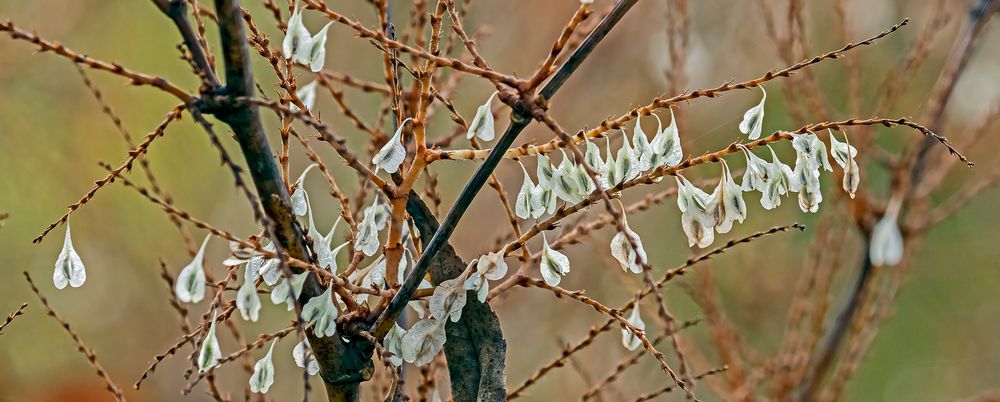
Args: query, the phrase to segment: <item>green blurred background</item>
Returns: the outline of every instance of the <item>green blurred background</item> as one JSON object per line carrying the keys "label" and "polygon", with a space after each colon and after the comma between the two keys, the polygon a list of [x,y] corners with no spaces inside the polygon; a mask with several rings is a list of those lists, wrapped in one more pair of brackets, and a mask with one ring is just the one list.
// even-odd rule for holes
{"label": "green blurred background", "polygon": [[[67,61],[0,34],[0,208],[11,216],[0,230],[0,311],[4,315],[28,301],[28,310],[0,335],[0,401],[85,401],[111,398],[56,321],[46,317],[20,274],[29,271],[58,312],[70,322],[133,401],[176,401],[183,384],[184,357],[167,359],[138,392],[130,388],[151,359],[180,337],[156,261],[165,259],[174,273],[188,261],[182,242],[161,211],[118,183],[105,189],[71,219],[76,247],[87,266],[89,279],[83,288],[55,291],[49,278],[64,235],[59,228],[38,246],[30,240],[105,174],[96,162],[119,163],[128,149]],[[989,189],[965,209],[930,232],[889,318],[843,399],[853,401],[938,401],[973,395],[1000,384],[1000,250],[997,246],[999,192]],[[197,85],[175,48],[180,36],[150,2],[91,0],[0,0],[0,16],[78,51],[168,79],[193,90]],[[663,1],[642,1],[554,99],[552,112],[568,128],[575,131],[647,102],[668,87],[663,72],[667,65]],[[766,354],[779,347],[787,309],[812,236],[810,231],[773,237],[721,256],[710,265],[728,313],[744,339]],[[918,0],[851,0],[849,10],[857,39],[868,37],[908,16],[911,25],[880,43],[849,54],[860,60],[867,99],[934,13],[953,13],[892,116],[917,116],[971,6],[969,1],[951,1],[944,10]],[[255,230],[248,207],[201,130],[186,117],[151,147],[148,161],[180,209],[243,236]],[[764,32],[757,1],[692,1],[691,50],[686,66],[690,90],[756,77],[783,65]],[[517,385],[540,365],[558,355],[561,342],[576,341],[603,318],[588,308],[529,289],[515,289],[499,308],[509,347],[508,386]],[[471,31],[488,24],[493,34],[481,41],[482,53],[495,69],[528,76],[577,5],[577,1],[475,0],[464,25]],[[742,91],[680,105],[684,118],[680,129],[686,155],[716,150],[737,139],[739,118],[760,95]],[[944,134],[971,126],[997,100],[1000,32],[995,23],[984,35],[983,45],[957,89]],[[562,284],[569,289],[586,288],[589,295],[609,305],[619,305],[639,286],[635,277],[623,280],[606,247],[612,234],[605,230],[569,250],[574,270]],[[89,72],[135,137],[147,134],[176,102],[153,89],[132,87],[113,75]],[[670,200],[630,220],[658,268],[677,266],[689,256],[674,203]],[[453,239],[462,257],[473,258],[491,249],[508,227],[489,188],[480,195]],[[342,26],[331,27],[326,67],[378,82],[382,73],[380,52]],[[840,47],[830,4],[807,2],[809,55]],[[750,218],[724,239],[791,222],[815,223],[817,217],[802,215],[790,198],[778,210],[765,213],[752,197]],[[576,399],[589,386],[574,369],[559,369],[530,390],[530,400]],[[578,358],[587,373],[599,379],[626,355],[616,329]],[[287,339],[276,348],[277,380],[270,394],[277,401],[301,397],[301,377],[289,358],[294,341]],[[998,141],[991,137],[967,154],[978,166],[952,172],[937,199],[994,169],[991,153]],[[630,398],[666,384],[653,359],[646,359],[617,383],[618,392]],[[841,118],[847,117],[844,94],[845,62],[832,61],[813,68]],[[470,161],[435,163],[446,208],[474,167]],[[316,106],[326,121],[358,150],[366,136],[338,114],[332,99],[322,91]],[[778,80],[770,84],[765,131],[800,127],[783,111],[785,100]],[[703,316],[683,288],[693,279],[685,276],[666,289],[675,314],[682,320]],[[468,120],[491,89],[485,82],[465,80],[455,103]],[[264,299],[260,323],[240,323],[246,335],[282,328],[290,316]],[[845,295],[861,240],[852,232],[832,294]],[[322,228],[335,218],[337,205],[324,194],[322,177],[309,178]],[[373,121],[381,101],[375,96],[346,88],[347,101],[368,121]],[[330,6],[374,25],[372,8],[361,0],[337,0]],[[235,365],[220,375],[222,386],[240,401],[247,375]],[[328,147],[315,145],[351,194],[357,183]],[[914,133],[901,129],[876,131],[884,147],[898,153]],[[282,37],[258,1],[245,2],[277,45]],[[511,197],[520,185],[521,172],[508,162],[498,171]],[[227,246],[220,240],[211,241],[207,261],[218,277]],[[879,172],[866,172],[861,185],[884,194],[886,176]],[[711,358],[701,325],[683,334]],[[268,92],[276,90],[268,68],[258,60],[257,78]],[[441,112],[429,135],[442,137],[453,128]],[[307,165],[298,148],[293,147],[293,176]],[[523,137],[547,141],[549,133],[533,125]],[[690,174],[698,178],[718,175],[715,167],[702,167]],[[211,400],[201,387],[184,400]],[[310,13],[306,25],[321,27],[320,15]],[[273,146],[278,145],[275,121],[269,120]],[[222,336],[225,352],[236,349],[230,337]],[[839,191],[831,179],[825,179],[825,191]],[[667,179],[652,191],[674,185]],[[192,310],[199,315],[208,303],[204,302]]]}

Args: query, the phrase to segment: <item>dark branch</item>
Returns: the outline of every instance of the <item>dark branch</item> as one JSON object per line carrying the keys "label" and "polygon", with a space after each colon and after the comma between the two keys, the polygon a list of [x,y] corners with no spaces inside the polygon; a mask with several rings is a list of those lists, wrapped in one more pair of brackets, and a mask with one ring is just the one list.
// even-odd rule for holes
{"label": "dark branch", "polygon": [[[467,302],[462,311],[462,321],[446,323],[447,341],[444,346],[450,378],[452,394],[455,401],[475,401],[490,402],[506,400],[505,377],[505,367],[506,345],[499,319],[488,303],[480,303],[476,298],[476,293],[470,290],[467,294]],[[447,243],[430,264],[429,272],[432,284],[436,285],[459,276],[465,269],[467,264],[455,251],[451,245]],[[438,223],[431,211],[415,192],[411,191],[408,196],[406,208],[420,234],[421,242],[427,242],[438,229]]]}
{"label": "dark branch", "polygon": [[153,0],[157,7],[173,21],[180,33],[185,45],[191,54],[192,59],[198,68],[198,72],[210,89],[219,89],[221,85],[217,78],[213,67],[207,56],[206,51],[200,44],[197,36],[187,17],[187,3],[183,0]]}
{"label": "dark branch", "polygon": [[865,292],[873,276],[873,266],[869,256],[868,249],[864,247],[861,269],[845,305],[828,333],[822,345],[814,357],[808,373],[803,380],[799,390],[798,401],[813,400],[822,383],[823,379],[843,341],[851,324],[860,308]]}
{"label": "dark branch", "polygon": [[[963,75],[972,57],[978,48],[979,40],[984,29],[994,15],[1000,12],[1000,0],[981,0],[970,12],[968,25],[963,33],[959,43],[954,49],[944,69],[942,76],[943,81],[936,83],[935,87],[939,89],[930,101],[929,111],[930,119],[929,129],[935,132],[940,132],[944,124],[945,113],[958,82]],[[910,189],[916,188],[922,179],[928,155],[934,143],[924,138],[919,144],[910,174]]]}
{"label": "dark branch", "polygon": [[[514,104],[510,124],[494,148],[463,189],[455,203],[426,247],[416,265],[388,306],[374,323],[372,332],[376,337],[384,336],[412,297],[421,280],[426,274],[432,259],[445,245],[469,206],[495,169],[520,132],[530,123],[532,106],[521,102]],[[613,10],[574,52],[540,91],[541,103],[545,103],[564,83],[622,17],[639,0],[621,0]]]}
{"label": "dark branch", "polygon": [[[797,401],[810,400],[820,388],[833,361],[862,302],[864,295],[864,289],[868,286],[873,274],[872,264],[868,256],[870,237],[864,244],[864,255],[856,282],[834,324],[826,334],[826,338],[820,349],[815,352],[813,361],[799,388]],[[970,13],[970,19],[961,39],[945,67],[942,76],[943,81],[936,83],[938,90],[929,102],[929,114],[931,118],[928,128],[930,132],[940,132],[944,122],[945,111],[958,81],[963,74],[977,47],[978,38],[991,17],[998,12],[999,0],[980,0]],[[935,139],[925,138],[919,141],[909,169],[900,170],[900,175],[908,175],[908,187],[903,189],[911,194],[911,190],[917,187],[922,178],[929,151],[935,144]]]}
{"label": "dark branch", "polygon": [[[240,146],[268,221],[265,228],[282,251],[292,257],[305,261],[312,261],[302,229],[293,214],[288,189],[283,180],[270,148],[257,105],[250,102],[232,102],[236,98],[252,99],[254,95],[254,82],[239,0],[215,0],[226,75],[225,87],[219,91],[221,96],[208,96],[198,105],[199,109],[211,114],[230,126]],[[354,401],[358,399],[358,383],[370,378],[373,371],[371,356],[373,345],[362,338],[353,338],[350,343],[344,342],[340,336],[317,338],[310,333],[309,341],[319,363],[330,401]],[[323,290],[315,274],[309,274],[301,296],[303,301],[321,294]]]}

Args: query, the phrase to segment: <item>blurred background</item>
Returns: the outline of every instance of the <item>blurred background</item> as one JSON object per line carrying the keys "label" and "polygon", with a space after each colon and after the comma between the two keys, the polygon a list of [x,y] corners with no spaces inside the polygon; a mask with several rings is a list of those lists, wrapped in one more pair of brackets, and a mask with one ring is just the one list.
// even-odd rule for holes
{"label": "blurred background", "polygon": [[[149,362],[181,336],[157,263],[162,257],[174,274],[190,260],[176,231],[160,210],[118,183],[104,189],[71,219],[74,243],[89,271],[85,287],[56,291],[50,279],[65,229],[59,228],[36,246],[30,240],[106,174],[97,162],[120,163],[128,147],[88,92],[71,63],[0,34],[0,211],[11,214],[0,229],[0,312],[4,316],[26,301],[29,308],[0,335],[0,401],[97,401],[111,398],[68,336],[44,312],[21,276],[29,271],[54,307],[93,349],[110,375],[137,401],[179,400],[188,349],[163,363],[138,392],[130,387]],[[892,312],[843,396],[848,401],[939,401],[971,396],[1000,384],[1000,248],[997,244],[1000,192],[987,190],[960,212],[933,229],[921,245]],[[198,84],[174,47],[181,41],[174,27],[150,2],[87,0],[0,1],[0,17],[80,52],[166,78],[194,91]],[[725,312],[746,344],[766,355],[779,348],[786,315],[819,216],[802,214],[790,198],[777,211],[762,211],[754,196],[748,199],[751,217],[722,240],[797,221],[811,227],[803,233],[779,234],[721,256],[698,269],[710,270]],[[641,1],[553,100],[552,114],[571,131],[595,126],[602,120],[648,102],[667,90],[666,8],[662,1]],[[869,37],[908,17],[912,23],[896,34],[847,55],[859,61],[866,100],[932,17],[944,12],[952,15],[930,44],[929,55],[888,117],[918,116],[967,17],[971,0],[938,2],[907,0],[848,0],[854,40]],[[759,1],[691,1],[690,52],[684,64],[690,90],[713,87],[729,79],[746,80],[785,66],[765,32]],[[247,203],[237,191],[204,134],[187,116],[149,150],[150,165],[179,208],[242,237],[256,231]],[[564,343],[577,341],[604,318],[588,308],[534,289],[517,288],[497,305],[509,347],[507,362],[508,387],[517,386],[543,363],[555,358]],[[488,26],[490,34],[478,41],[484,56],[496,70],[528,76],[577,6],[578,1],[474,0],[464,24],[470,32]],[[721,149],[739,137],[737,127],[744,111],[759,101],[758,91],[733,91],[718,99],[699,99],[677,107],[685,155]],[[970,128],[995,104],[1000,92],[1000,28],[994,22],[983,35],[983,45],[960,82],[942,134]],[[624,277],[606,247],[613,233],[606,229],[567,249],[574,269],[562,284],[615,307],[627,300],[640,285],[638,277]],[[615,328],[574,359],[581,369],[561,368],[530,389],[528,400],[574,400],[628,355]],[[136,139],[151,131],[177,101],[151,88],[131,87],[114,75],[89,72]],[[658,270],[678,266],[690,256],[672,199],[629,219]],[[468,260],[492,249],[508,227],[492,189],[482,191],[453,239],[459,254]],[[326,67],[379,83],[382,79],[381,52],[336,23],[330,29]],[[842,46],[829,3],[806,2],[806,54],[819,54]],[[614,385],[607,400],[630,399],[669,383],[648,356]],[[974,149],[963,149],[977,167],[951,171],[936,200],[995,169],[991,154],[998,140],[992,135]],[[872,116],[868,110],[851,117],[844,96],[845,61],[827,61],[812,69],[839,118]],[[275,348],[277,377],[269,395],[278,401],[301,397],[301,375],[291,361],[292,338]],[[808,122],[791,119],[784,106],[803,100],[784,98],[781,79],[770,82],[764,130],[795,129]],[[852,232],[833,283],[832,310],[838,309],[856,270],[862,240]],[[671,283],[665,294],[680,321],[705,316],[688,293],[700,277],[690,274]],[[446,209],[474,168],[474,162],[443,162],[434,165]],[[330,95],[320,90],[317,108],[328,124],[360,151],[367,137],[339,113]],[[468,79],[457,90],[455,106],[468,120],[493,89],[483,81]],[[238,321],[246,336],[285,327],[291,315],[264,299],[260,323]],[[699,349],[710,365],[694,367],[697,373],[718,366],[704,324],[684,331],[687,346]],[[347,88],[346,101],[368,122],[374,119],[381,103],[377,96]],[[915,133],[905,129],[876,129],[877,143],[897,154]],[[376,23],[370,4],[357,0],[341,0],[329,5],[372,26]],[[235,365],[221,372],[219,383],[239,401],[248,375]],[[328,147],[314,144],[351,195],[358,183]],[[263,31],[279,44],[282,36],[259,1],[245,1]],[[220,278],[228,248],[221,239],[209,242],[206,264]],[[497,172],[512,198],[521,184],[521,172],[515,163],[504,163]],[[313,196],[321,228],[335,220],[338,205],[329,197]],[[875,169],[862,175],[862,185],[883,196],[888,186],[886,174]],[[439,113],[429,135],[442,137],[453,131],[445,113]],[[276,91],[269,68],[258,60],[257,78],[266,91]],[[308,165],[299,148],[293,146],[292,177]],[[626,196],[626,201],[673,186],[673,179]],[[550,133],[534,124],[521,136],[547,142]],[[717,177],[717,166],[692,169],[693,178]],[[183,400],[211,401],[202,387]],[[315,174],[306,181],[307,188],[323,189],[323,179]],[[307,13],[306,26],[321,27],[321,15]],[[824,192],[840,191],[838,183],[826,176]],[[237,349],[231,338],[222,336],[224,352]],[[699,396],[714,401],[708,386],[699,386]],[[272,146],[277,147],[277,124],[271,119]],[[314,398],[321,398],[321,382],[314,377]],[[651,324],[656,312],[651,306],[644,314]],[[824,203],[819,212],[844,206]],[[408,10],[408,2],[394,0],[393,5]],[[208,301],[191,309],[201,315]],[[598,10],[612,3],[596,0]],[[225,141],[235,156],[236,143]],[[210,23],[209,41],[217,39]],[[497,126],[506,126],[506,111]]]}

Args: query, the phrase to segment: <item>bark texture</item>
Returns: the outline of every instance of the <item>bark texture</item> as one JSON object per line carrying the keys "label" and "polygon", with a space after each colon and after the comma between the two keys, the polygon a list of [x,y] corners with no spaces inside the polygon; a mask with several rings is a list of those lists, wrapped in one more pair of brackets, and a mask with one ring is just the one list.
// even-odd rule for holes
{"label": "bark texture", "polygon": [[[467,302],[462,311],[462,319],[458,322],[448,322],[446,326],[447,341],[444,346],[451,383],[453,397],[456,402],[477,401],[489,402],[506,400],[505,379],[505,367],[506,345],[499,319],[488,303],[480,303],[471,289],[467,294]],[[446,244],[435,256],[430,265],[429,272],[433,285],[459,276],[465,269],[468,264],[458,255],[450,244]],[[413,219],[416,227],[420,234],[421,242],[426,244],[437,230],[438,222],[424,202],[412,191],[407,201],[407,211]]]}

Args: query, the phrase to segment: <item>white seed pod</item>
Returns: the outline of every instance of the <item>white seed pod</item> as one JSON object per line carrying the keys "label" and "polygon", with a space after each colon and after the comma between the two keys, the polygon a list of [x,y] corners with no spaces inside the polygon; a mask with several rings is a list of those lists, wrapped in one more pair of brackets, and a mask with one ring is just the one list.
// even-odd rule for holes
{"label": "white seed pod", "polygon": [[478,301],[485,304],[489,291],[489,280],[498,280],[503,278],[506,274],[508,267],[501,253],[491,252],[480,257],[476,263],[476,269],[469,276],[464,285],[464,289],[476,291]]}
{"label": "white seed pod", "polygon": [[587,165],[591,167],[594,171],[603,173],[606,168],[606,164],[602,159],[600,155],[600,151],[599,147],[587,138],[585,142],[586,144],[586,148],[584,156],[584,160]]}
{"label": "white seed pod", "polygon": [[649,140],[641,126],[641,116],[637,117],[633,131],[632,143],[634,156],[637,166],[637,168],[640,173],[648,170],[652,167],[653,149]]}
{"label": "white seed pod", "polygon": [[402,346],[402,359],[419,367],[431,362],[434,358],[441,350],[446,340],[445,325],[443,320],[428,319],[416,322],[407,332],[403,337]]}
{"label": "white seed pod", "polygon": [[796,190],[799,187],[798,182],[794,175],[792,168],[780,161],[773,149],[768,145],[772,158],[771,163],[768,165],[769,177],[765,190],[762,191],[761,202],[762,207],[769,210],[781,205],[781,197]]}
{"label": "white seed pod", "polygon": [[283,55],[286,60],[297,60],[297,55],[302,53],[304,48],[308,47],[312,40],[312,38],[308,30],[304,25],[301,12],[296,0],[296,3],[293,12],[289,18],[285,35],[282,44],[282,51]]}
{"label": "white seed pod", "polygon": [[845,134],[845,142],[838,141],[832,130],[828,129],[831,145],[830,153],[836,163],[842,167],[844,171],[842,182],[842,186],[852,199],[854,198],[860,181],[860,169],[855,160],[857,153],[857,149],[849,144],[849,140]]}
{"label": "white seed pod", "polygon": [[302,291],[306,277],[310,272],[306,271],[302,273],[294,275],[289,279],[282,277],[280,281],[272,290],[270,295],[270,299],[273,304],[278,304],[285,303],[288,311],[294,310],[295,303]]}
{"label": "white seed pod", "polygon": [[579,182],[576,177],[577,171],[576,166],[563,151],[562,159],[558,168],[554,170],[549,182],[553,191],[558,198],[568,203],[575,203],[579,201]]}
{"label": "white seed pod", "polygon": [[[624,213],[623,207],[623,222],[625,227],[625,231],[620,231],[615,234],[611,241],[610,245],[612,255],[626,272],[641,273],[643,270],[643,263],[647,261],[647,256],[639,236],[636,232],[632,231],[628,224],[626,215]],[[633,238],[637,247],[633,247],[632,243],[629,241],[629,237]]]}
{"label": "white seed pod", "polygon": [[720,160],[723,166],[723,171],[722,176],[716,188],[712,194],[708,209],[710,213],[713,213],[716,223],[715,229],[720,233],[728,233],[731,229],[734,221],[743,222],[746,216],[747,211],[745,202],[743,198],[743,190],[732,178],[731,173],[725,160]]}
{"label": "white seed pod", "polygon": [[545,282],[551,286],[558,286],[563,276],[567,275],[570,271],[570,263],[568,257],[562,253],[552,249],[549,245],[543,232],[543,248],[540,260],[540,268],[541,274]]}
{"label": "white seed pod", "polygon": [[467,300],[467,293],[464,285],[469,269],[468,267],[465,272],[457,277],[449,280],[444,281],[438,284],[433,293],[428,299],[431,317],[444,321],[450,318],[453,322],[457,322],[461,319],[462,312]]}
{"label": "white seed pod", "polygon": [[477,108],[477,111],[469,126],[466,136],[469,140],[474,137],[486,142],[491,141],[495,138],[494,117],[492,111],[492,102],[499,92],[493,92],[486,102]]}
{"label": "white seed pod", "polygon": [[270,387],[274,382],[275,369],[272,359],[273,352],[277,339],[272,342],[266,355],[255,363],[253,372],[249,380],[249,385],[251,392],[264,394],[267,393]]}
{"label": "white seed pod", "polygon": [[293,359],[296,365],[301,368],[305,368],[308,375],[314,375],[318,373],[320,368],[318,363],[307,339],[304,339],[293,348]]}
{"label": "white seed pod", "polygon": [[[316,91],[319,81],[315,80],[301,87],[296,90],[296,96],[308,110],[306,111],[311,111],[314,106],[316,98]],[[296,112],[300,110],[296,104],[292,103],[289,107],[290,111]]]}
{"label": "white seed pod", "polygon": [[311,204],[307,211],[309,223],[307,231],[308,235],[313,239],[312,248],[317,256],[317,262],[320,267],[331,269],[335,272],[336,264],[334,261],[335,255],[331,249],[331,245],[335,231],[342,219],[339,215],[334,224],[326,235],[321,235],[316,226],[313,213],[312,213]]}
{"label": "white seed pod", "polygon": [[336,320],[338,313],[336,306],[333,304],[332,283],[325,292],[312,298],[303,306],[301,315],[308,327],[313,327],[314,333],[317,337],[326,337],[333,336],[336,332]]}
{"label": "white seed pod", "polygon": [[894,197],[889,203],[885,213],[873,229],[870,243],[869,254],[869,258],[874,266],[895,266],[902,260],[904,248],[903,238],[897,220],[901,205],[900,198]]}
{"label": "white seed pod", "polygon": [[204,298],[206,282],[206,278],[203,263],[204,256],[206,247],[211,235],[207,235],[193,260],[181,270],[176,279],[175,284],[175,294],[179,301],[186,303],[196,303],[200,301]]}
{"label": "white seed pod", "polygon": [[66,232],[63,246],[57,258],[53,275],[53,280],[54,284],[57,289],[62,289],[69,285],[73,287],[79,287],[83,285],[87,279],[85,267],[79,255],[73,246],[71,236],[69,223],[67,221],[66,226]]}
{"label": "white seed pod", "polygon": [[767,188],[771,171],[770,164],[756,155],[748,147],[740,146],[744,152],[747,167],[743,175],[741,187],[744,192],[754,191],[764,192]]}
{"label": "white seed pod", "polygon": [[[280,266],[280,260],[276,258],[266,259],[261,255],[250,260],[247,265],[248,269],[253,271],[263,278],[265,285],[274,286],[281,277]],[[277,250],[274,243],[270,243],[263,247],[264,250],[273,253]]]}
{"label": "white seed pod", "polygon": [[291,201],[293,212],[296,216],[305,216],[309,209],[307,194],[304,188],[304,180],[307,174],[310,170],[319,165],[315,164],[310,164],[302,173],[296,181],[295,184],[296,187],[291,196]]}
{"label": "white seed pod", "polygon": [[557,198],[552,189],[550,188],[542,188],[540,185],[536,187],[536,199],[538,199],[542,207],[539,210],[533,211],[532,217],[537,219],[538,218],[545,214],[552,214],[555,212],[557,205]]}
{"label": "white seed pod", "polygon": [[[577,183],[577,202],[588,196],[597,189],[595,181],[586,170],[587,168],[582,164],[577,164],[575,167],[574,176]],[[599,176],[596,181],[600,182]]]}
{"label": "white seed pod", "polygon": [[222,356],[220,346],[216,334],[216,323],[218,312],[214,311],[212,316],[212,320],[207,334],[203,341],[199,352],[198,359],[199,372],[203,373],[217,365]]}
{"label": "white seed pod", "polygon": [[536,174],[539,187],[547,188],[551,188],[550,182],[555,173],[555,171],[548,156],[540,153],[537,157],[537,163]]}
{"label": "white seed pod", "polygon": [[243,285],[241,285],[237,293],[236,300],[237,307],[244,320],[255,322],[259,320],[259,312],[262,306],[257,291],[254,281],[244,281]]}
{"label": "white seed pod", "polygon": [[542,208],[541,200],[537,195],[536,187],[527,172],[524,166],[518,162],[523,172],[524,178],[520,189],[515,201],[515,215],[523,219],[526,219],[532,216],[535,212]]}
{"label": "white seed pod", "polygon": [[637,177],[641,173],[639,160],[623,132],[623,143],[616,156],[613,175],[609,175],[609,185],[615,186],[625,181],[631,180]]}
{"label": "white seed pod", "polygon": [[375,215],[375,207],[378,203],[377,195],[373,203],[373,208],[366,210],[365,214],[361,222],[358,226],[358,233],[355,239],[354,244],[355,249],[362,252],[367,256],[371,256],[376,253],[380,245],[378,234],[377,223]]}
{"label": "white seed pod", "polygon": [[760,88],[763,93],[760,103],[746,111],[739,126],[740,133],[748,134],[749,139],[754,140],[759,138],[761,134],[764,115],[764,107],[767,95],[767,94],[762,85]]}
{"label": "white seed pod", "polygon": [[676,120],[670,108],[671,120],[670,125],[663,130],[662,123],[657,115],[654,114],[658,122],[658,127],[657,132],[650,144],[653,149],[653,156],[651,163],[651,167],[670,166],[674,166],[680,163],[683,157],[683,153],[678,130],[676,124]]}
{"label": "white seed pod", "polygon": [[678,187],[678,206],[682,213],[681,220],[682,228],[688,239],[689,246],[696,245],[701,248],[708,247],[714,240],[714,229],[716,225],[715,215],[709,211],[712,197],[702,190],[692,184],[682,175],[676,175],[676,179]]}
{"label": "white seed pod", "polygon": [[[628,328],[622,328],[622,343],[627,349],[631,351],[636,349],[643,344],[640,338]],[[638,330],[645,330],[645,324],[640,315],[638,305],[633,307],[632,312],[626,321]]]}
{"label": "white seed pod", "polygon": [[391,364],[397,367],[401,366],[403,361],[402,356],[402,350],[403,340],[407,332],[407,331],[394,322],[393,324],[393,328],[388,332],[383,340],[383,344],[386,350],[392,354],[389,358]]}
{"label": "white seed pod", "polygon": [[303,48],[303,50],[307,50],[309,52],[299,57],[299,61],[309,66],[311,71],[315,73],[321,71],[325,64],[325,59],[326,51],[325,47],[327,39],[327,33],[332,22],[328,22],[316,35],[311,38],[308,48]]}
{"label": "white seed pod", "polygon": [[798,197],[800,209],[804,212],[816,213],[823,199],[821,191],[814,191],[808,188],[803,188],[803,190],[798,193]]}
{"label": "white seed pod", "polygon": [[407,122],[412,119],[406,118],[399,126],[393,136],[388,141],[372,158],[372,162],[375,167],[375,173],[377,174],[379,169],[384,170],[389,173],[396,173],[405,159],[406,155],[406,150],[401,141],[402,132]]}

